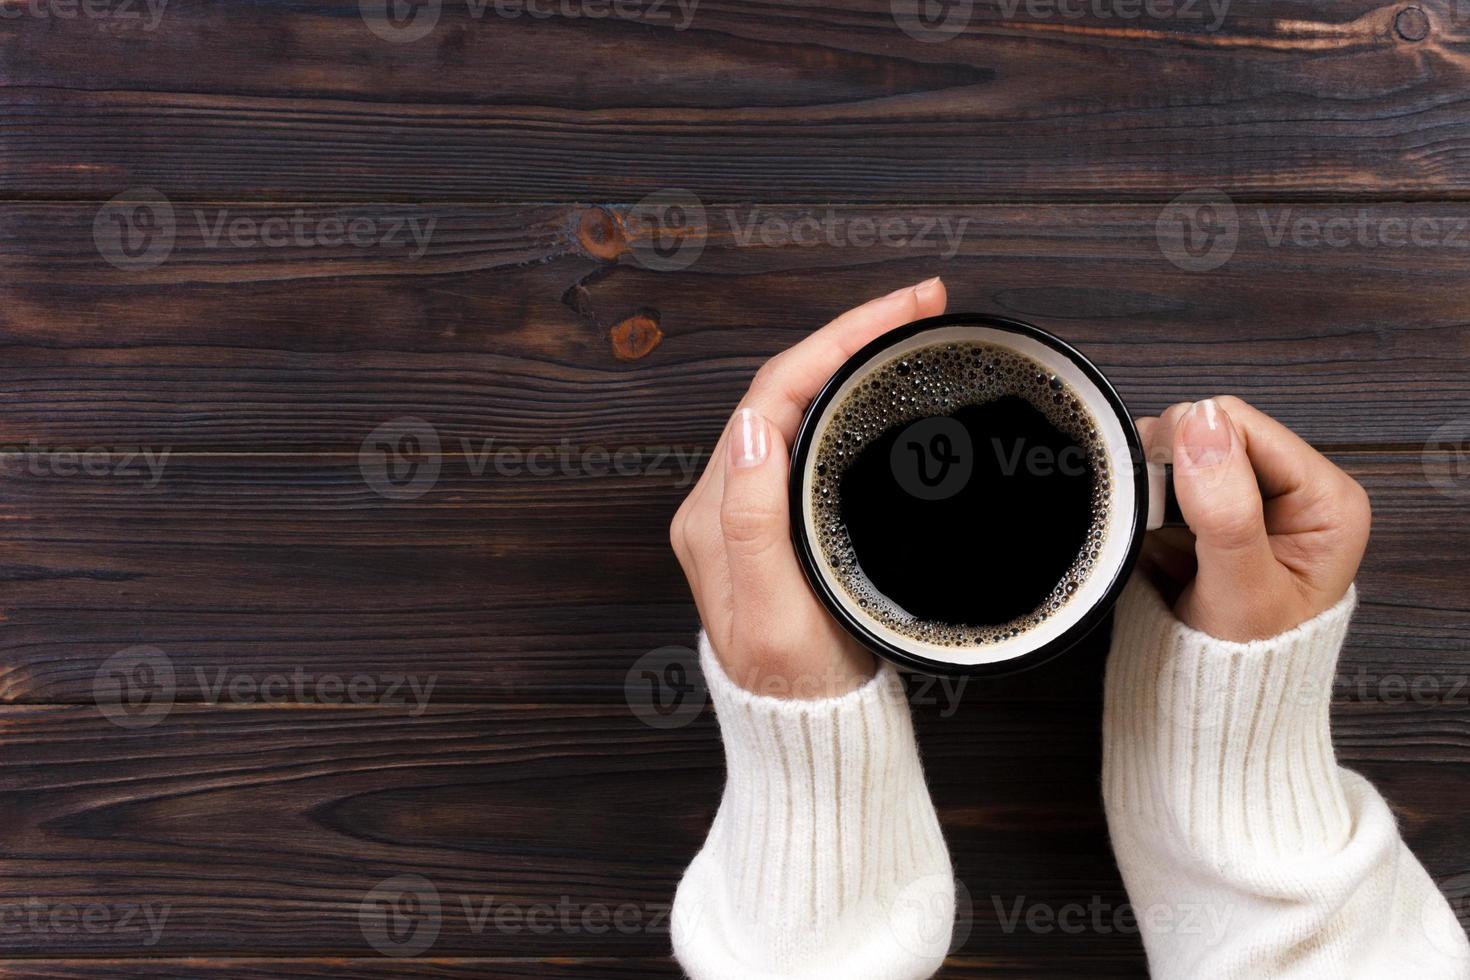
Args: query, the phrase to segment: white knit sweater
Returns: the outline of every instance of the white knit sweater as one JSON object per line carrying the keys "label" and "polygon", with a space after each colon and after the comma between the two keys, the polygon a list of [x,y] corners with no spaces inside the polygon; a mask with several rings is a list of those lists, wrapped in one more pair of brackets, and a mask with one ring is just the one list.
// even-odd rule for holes
{"label": "white knit sweater", "polygon": [[[1156,979],[1265,978],[1453,980],[1470,979],[1470,944],[1444,898],[1398,836],[1392,814],[1368,782],[1335,764],[1327,722],[1332,676],[1354,603],[1352,592],[1326,613],[1278,637],[1250,643],[1221,642],[1178,623],[1152,588],[1135,580],[1119,602],[1106,684],[1103,790],[1113,845]],[[948,949],[956,902],[951,865],[923,777],[902,683],[889,665],[851,695],[820,701],[790,701],[752,695],[732,683],[701,636],[701,660],[722,729],[728,769],[725,792],[710,835],[679,886],[673,917],[674,953],[693,980],[919,980],[937,971]]]}

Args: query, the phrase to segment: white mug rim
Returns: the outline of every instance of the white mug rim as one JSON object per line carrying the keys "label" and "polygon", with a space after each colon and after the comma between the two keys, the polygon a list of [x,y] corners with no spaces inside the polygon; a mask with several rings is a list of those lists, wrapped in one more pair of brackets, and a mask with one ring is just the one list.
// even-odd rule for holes
{"label": "white mug rim", "polygon": [[[807,580],[825,607],[856,639],[885,659],[927,673],[980,675],[1009,673],[1027,669],[1059,655],[1092,631],[1110,613],[1137,559],[1149,513],[1150,488],[1143,464],[1142,444],[1127,406],[1098,368],[1075,348],[1048,332],[1023,321],[989,315],[953,313],[914,322],[880,336],[847,359],[808,407],[793,443],[789,492],[793,543]],[[1010,334],[1029,341],[1023,348],[1039,345],[1061,358],[1085,380],[1093,396],[1085,400],[1095,416],[1107,410],[1111,417],[1097,419],[1100,425],[1115,421],[1112,434],[1119,444],[1109,454],[1126,449],[1131,466],[1120,462],[1111,469],[1115,499],[1125,479],[1132,498],[1116,510],[1118,522],[1108,532],[1117,539],[1109,554],[1113,567],[1094,569],[1090,602],[1083,602],[1060,626],[1044,631],[1029,630],[1013,644],[994,649],[987,646],[940,647],[903,637],[859,612],[851,597],[839,586],[810,530],[810,455],[831,408],[843,392],[917,338],[935,335],[935,344],[953,340],[954,328],[979,328],[989,334]],[[1016,352],[1035,360],[1026,348]],[[993,338],[980,341],[997,345]]]}

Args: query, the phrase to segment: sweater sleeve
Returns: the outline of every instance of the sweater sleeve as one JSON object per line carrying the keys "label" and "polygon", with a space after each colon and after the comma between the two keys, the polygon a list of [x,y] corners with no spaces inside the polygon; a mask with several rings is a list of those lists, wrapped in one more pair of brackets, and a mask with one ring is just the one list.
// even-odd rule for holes
{"label": "sweater sleeve", "polygon": [[921,980],[937,970],[947,952],[954,918],[954,881],[949,857],[923,777],[906,697],[898,674],[886,663],[866,685],[844,696],[822,700],[787,700],[749,694],[726,676],[703,634],[700,639],[701,664],[720,724],[726,756],[726,781],[722,800],[706,842],[685,873],[675,897],[672,926],[675,955],[693,980],[764,980],[770,978],[824,980]]}
{"label": "sweater sleeve", "polygon": [[1228,978],[1470,978],[1470,945],[1442,894],[1403,843],[1385,801],[1365,779],[1336,765],[1329,729],[1331,691],[1337,658],[1355,602],[1354,589],[1331,609],[1279,637],[1246,643],[1223,642],[1177,622],[1153,587],[1135,578],[1119,604],[1107,673],[1104,720],[1104,791],[1110,835],[1156,980]]}

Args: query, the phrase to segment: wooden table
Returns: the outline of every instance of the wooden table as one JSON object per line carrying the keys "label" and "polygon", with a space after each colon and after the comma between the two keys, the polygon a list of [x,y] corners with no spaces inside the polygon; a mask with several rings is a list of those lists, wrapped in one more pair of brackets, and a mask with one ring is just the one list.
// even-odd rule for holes
{"label": "wooden table", "polygon": [[[388,18],[381,3],[178,0],[155,22],[142,2],[30,0],[0,16],[0,379],[0,481],[0,974],[19,977],[674,977],[664,913],[681,870],[700,845],[720,793],[723,759],[709,710],[656,729],[628,705],[650,650],[691,643],[697,622],[665,535],[688,476],[651,458],[670,448],[697,466],[759,363],[860,299],[942,273],[954,308],[1021,316],[1069,338],[1103,366],[1138,415],[1213,393],[1241,394],[1324,448],[1372,491],[1376,522],[1333,714],[1339,757],[1384,790],[1414,851],[1470,922],[1470,463],[1470,12],[1463,3],[1237,0],[1217,27],[1207,5],[1128,18],[1101,8],[950,2],[925,22],[902,0],[831,5],[625,2],[412,0]],[[932,788],[972,909],[947,977],[1141,976],[1143,956],[1111,857],[1098,793],[1101,638],[1046,669],[914,698]],[[1088,910],[1081,929],[1008,925],[1017,909]]]}

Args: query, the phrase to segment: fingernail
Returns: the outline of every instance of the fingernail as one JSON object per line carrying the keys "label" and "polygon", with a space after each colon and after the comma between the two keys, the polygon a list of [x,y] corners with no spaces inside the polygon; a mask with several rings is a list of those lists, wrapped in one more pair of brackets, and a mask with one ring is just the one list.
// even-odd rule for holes
{"label": "fingernail", "polygon": [[917,298],[922,302],[928,298],[927,294],[935,288],[941,281],[940,277],[936,276],[918,284],[913,288]]}
{"label": "fingernail", "polygon": [[934,277],[916,284],[901,287],[885,295],[883,299],[893,298],[911,291],[922,298],[922,293],[927,289],[931,288],[940,281],[940,277]]}
{"label": "fingernail", "polygon": [[730,443],[730,463],[734,468],[747,468],[759,465],[768,457],[769,447],[767,422],[761,415],[748,408],[743,408],[738,411],[734,420],[734,429]]}
{"label": "fingernail", "polygon": [[1190,466],[1203,467],[1218,465],[1231,455],[1231,434],[1227,418],[1213,398],[1195,403],[1187,410],[1180,421],[1182,450]]}

